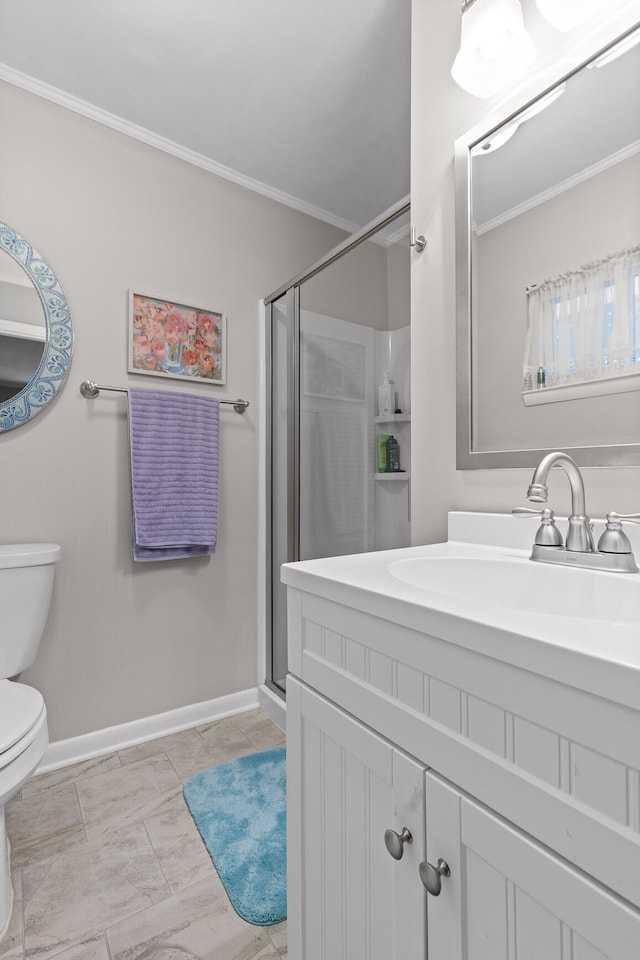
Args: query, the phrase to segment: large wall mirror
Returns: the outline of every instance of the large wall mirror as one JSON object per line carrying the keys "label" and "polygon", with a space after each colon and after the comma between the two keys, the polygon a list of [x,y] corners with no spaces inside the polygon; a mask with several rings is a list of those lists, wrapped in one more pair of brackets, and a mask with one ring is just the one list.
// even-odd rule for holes
{"label": "large wall mirror", "polygon": [[457,398],[457,464],[459,469],[534,466],[548,450],[565,449],[582,465],[640,465],[640,42],[640,28],[636,28],[496,127],[480,124],[456,143]]}
{"label": "large wall mirror", "polygon": [[10,430],[27,422],[51,402],[65,379],[71,360],[73,340],[70,314],[65,296],[53,270],[27,240],[6,224],[0,223],[0,432]]}

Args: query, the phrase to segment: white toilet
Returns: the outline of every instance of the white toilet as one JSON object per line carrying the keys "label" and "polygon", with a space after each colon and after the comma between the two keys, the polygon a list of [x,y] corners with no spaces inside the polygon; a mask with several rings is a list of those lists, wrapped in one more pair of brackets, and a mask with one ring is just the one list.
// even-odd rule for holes
{"label": "white toilet", "polygon": [[10,877],[8,846],[5,825],[5,805],[33,773],[41,761],[48,744],[48,734],[46,708],[41,694],[33,688],[10,678],[17,675],[34,661],[47,617],[53,587],[56,565],[62,549],[57,545],[48,543],[0,545],[0,941],[7,931],[11,915],[13,898]]}

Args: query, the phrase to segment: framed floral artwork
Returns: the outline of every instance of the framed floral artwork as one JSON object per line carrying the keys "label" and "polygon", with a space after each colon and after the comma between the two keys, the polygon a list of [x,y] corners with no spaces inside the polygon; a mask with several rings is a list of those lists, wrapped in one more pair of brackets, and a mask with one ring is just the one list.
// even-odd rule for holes
{"label": "framed floral artwork", "polygon": [[226,318],[221,312],[142,294],[129,290],[128,343],[128,372],[223,385],[226,381]]}

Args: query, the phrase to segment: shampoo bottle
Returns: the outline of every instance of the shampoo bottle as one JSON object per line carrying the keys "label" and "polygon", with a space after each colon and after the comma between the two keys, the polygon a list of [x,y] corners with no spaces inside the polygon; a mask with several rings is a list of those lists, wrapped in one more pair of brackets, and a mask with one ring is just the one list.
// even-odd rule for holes
{"label": "shampoo bottle", "polygon": [[396,439],[391,434],[386,441],[386,468],[385,472],[399,472],[399,445]]}
{"label": "shampoo bottle", "polygon": [[394,397],[394,392],[389,378],[390,372],[385,370],[384,377],[384,381],[382,385],[378,387],[378,411],[380,416],[388,416],[393,414],[395,408]]}

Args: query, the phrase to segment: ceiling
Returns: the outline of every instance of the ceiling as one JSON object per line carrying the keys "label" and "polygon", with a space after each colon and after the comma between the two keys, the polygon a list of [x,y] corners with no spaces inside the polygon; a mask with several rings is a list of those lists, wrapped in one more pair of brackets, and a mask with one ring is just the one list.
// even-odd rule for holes
{"label": "ceiling", "polygon": [[410,0],[156,0],[0,0],[0,77],[124,131],[349,231],[365,224],[409,194],[410,52]]}

